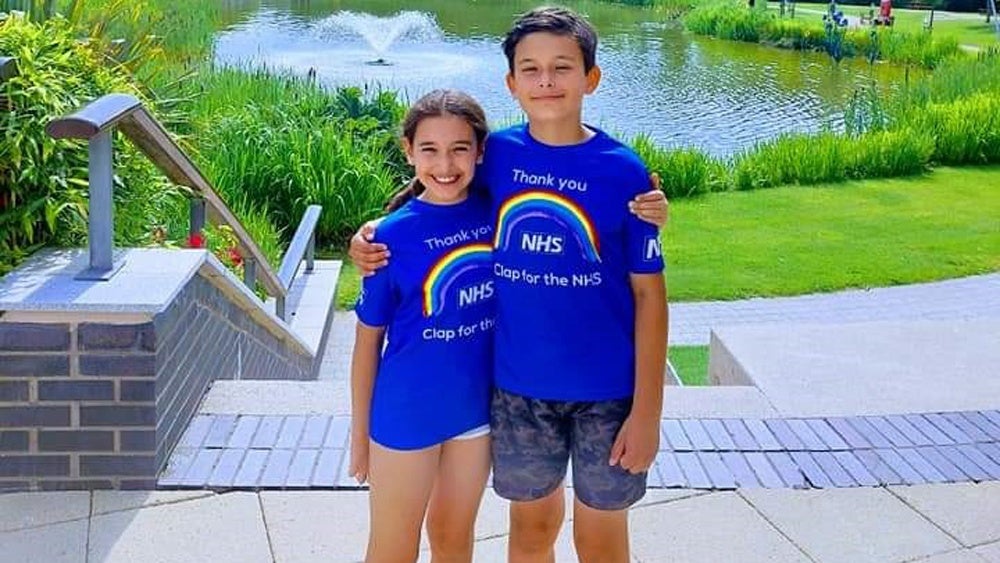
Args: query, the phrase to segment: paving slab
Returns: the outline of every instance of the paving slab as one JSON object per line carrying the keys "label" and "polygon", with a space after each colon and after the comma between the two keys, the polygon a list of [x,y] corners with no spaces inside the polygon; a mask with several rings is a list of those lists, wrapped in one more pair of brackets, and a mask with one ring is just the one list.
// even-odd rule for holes
{"label": "paving slab", "polygon": [[215,494],[209,491],[109,491],[99,490],[93,492],[93,500],[92,515],[98,515],[121,511],[182,502],[208,497]]}
{"label": "paving slab", "polygon": [[921,559],[915,560],[914,563],[984,563],[985,560],[970,549],[962,549],[954,551],[948,552]]}
{"label": "paving slab", "polygon": [[87,518],[90,513],[91,496],[89,492],[37,492],[35,493],[13,493],[0,495],[0,532],[10,531]]}
{"label": "paving slab", "polygon": [[838,562],[849,561],[853,563],[903,561],[960,549],[960,545],[886,490],[879,488],[847,488],[841,489],[795,491],[754,489],[739,492],[774,525],[815,560],[823,562]]}
{"label": "paving slab", "polygon": [[291,563],[317,561],[358,562],[364,558],[369,527],[368,498],[366,492],[335,492],[321,491],[299,492],[276,492],[260,492],[261,505],[277,563]]}
{"label": "paving slab", "polygon": [[668,418],[762,418],[776,416],[777,412],[762,393],[755,386],[666,386],[664,390],[663,417]]}
{"label": "paving slab", "polygon": [[890,491],[898,496],[905,502],[954,537],[967,548],[1000,540],[1000,482],[986,482],[981,484],[963,483],[940,485],[921,485],[902,487],[891,487]]}
{"label": "paving slab", "polygon": [[84,519],[12,532],[0,532],[0,560],[6,563],[86,563],[88,521]]}
{"label": "paving slab", "polygon": [[991,563],[1000,563],[1000,542],[996,542],[978,547],[973,549],[974,552],[985,560]]}
{"label": "paving slab", "polygon": [[1000,317],[968,320],[858,323],[840,325],[794,324],[721,327],[713,330],[718,346],[736,359],[746,378],[754,383],[782,416],[811,417],[983,411],[996,408],[996,397],[1000,396],[1000,378],[995,377],[995,367],[1000,361],[1000,347],[996,346],[996,336],[1000,331]]}
{"label": "paving slab", "polygon": [[270,563],[272,559],[257,495],[252,493],[229,493],[180,503],[168,504],[92,517],[88,559],[105,563],[190,563],[195,553],[200,561],[238,561],[242,563]]}
{"label": "paving slab", "polygon": [[683,499],[677,501],[635,510],[630,513],[633,556],[641,562],[697,562],[701,561],[750,563],[761,561],[808,561],[804,554],[777,531],[748,504],[734,492],[720,492]]}
{"label": "paving slab", "polygon": [[214,382],[199,409],[199,414],[270,415],[310,415],[331,414],[350,415],[350,404],[342,405],[335,390],[336,385],[332,380],[309,381],[264,381],[242,380],[238,381],[220,380]]}

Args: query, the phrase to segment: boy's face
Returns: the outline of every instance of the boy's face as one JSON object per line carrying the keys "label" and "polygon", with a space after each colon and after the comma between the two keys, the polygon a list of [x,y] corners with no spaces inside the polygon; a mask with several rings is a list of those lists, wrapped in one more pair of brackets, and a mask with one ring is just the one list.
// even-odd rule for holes
{"label": "boy's face", "polygon": [[507,86],[526,114],[529,121],[534,123],[580,121],[583,97],[593,92],[599,84],[601,74],[596,64],[588,73],[584,69],[583,52],[574,37],[538,31],[525,36],[515,47],[513,70],[506,78]]}

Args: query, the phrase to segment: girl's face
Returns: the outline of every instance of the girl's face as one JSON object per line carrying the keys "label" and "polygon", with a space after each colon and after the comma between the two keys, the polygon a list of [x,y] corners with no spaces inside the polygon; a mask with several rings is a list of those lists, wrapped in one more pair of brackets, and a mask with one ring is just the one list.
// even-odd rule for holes
{"label": "girl's face", "polygon": [[482,151],[477,142],[473,129],[465,119],[452,115],[423,118],[418,125],[412,143],[404,137],[403,142],[408,162],[414,166],[416,176],[426,189],[420,198],[431,203],[448,204],[461,202],[467,197],[468,187],[473,177],[476,164],[481,161]]}

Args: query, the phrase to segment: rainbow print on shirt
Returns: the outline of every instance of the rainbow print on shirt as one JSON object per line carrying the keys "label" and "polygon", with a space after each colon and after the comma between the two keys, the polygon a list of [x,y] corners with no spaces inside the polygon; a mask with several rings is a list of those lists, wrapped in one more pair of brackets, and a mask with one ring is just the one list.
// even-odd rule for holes
{"label": "rainbow print on shirt", "polygon": [[560,225],[570,233],[577,242],[585,259],[590,262],[600,262],[598,234],[590,218],[585,211],[572,201],[556,193],[545,191],[527,191],[514,196],[505,202],[501,207],[498,215],[497,228],[494,244],[494,248],[506,250],[510,245],[516,226],[524,220],[535,217],[546,218]]}
{"label": "rainbow print on shirt", "polygon": [[457,279],[465,273],[478,268],[492,269],[492,248],[490,244],[481,242],[467,244],[454,248],[439,259],[430,269],[425,277],[423,285],[423,317],[429,317],[439,315],[444,307],[445,299]]}

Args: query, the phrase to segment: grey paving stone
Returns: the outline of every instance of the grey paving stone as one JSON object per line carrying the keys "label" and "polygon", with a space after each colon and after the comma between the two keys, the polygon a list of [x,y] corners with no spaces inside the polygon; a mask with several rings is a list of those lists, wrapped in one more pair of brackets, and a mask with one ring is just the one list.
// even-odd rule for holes
{"label": "grey paving stone", "polygon": [[[904,484],[908,483],[894,471],[891,466],[887,463],[873,450],[857,450],[853,452],[875,478],[883,485],[889,485]],[[897,458],[901,464],[905,464],[901,458]]]}
{"label": "grey paving stone", "polygon": [[1000,563],[1000,542],[995,542],[974,548],[975,553],[989,563]]}
{"label": "grey paving stone", "polygon": [[[921,475],[922,479],[920,482],[943,483],[948,481],[947,477],[938,470],[931,462],[924,458],[918,450],[914,448],[903,448],[895,451],[911,468]],[[884,454],[880,450],[880,455]]]}
{"label": "grey paving stone", "polygon": [[687,486],[693,488],[708,489],[712,488],[712,483],[698,459],[696,455],[692,452],[676,452],[675,455],[679,466],[684,474]]}
{"label": "grey paving stone", "polygon": [[333,449],[346,448],[348,445],[348,439],[350,427],[350,417],[335,416],[331,420],[330,425],[323,446],[324,449]]}
{"label": "grey paving stone", "polygon": [[319,454],[319,450],[313,449],[300,449],[295,451],[295,455],[291,463],[285,485],[287,487],[309,487],[312,481],[313,474]]}
{"label": "grey paving stone", "polygon": [[693,447],[695,450],[710,451],[715,449],[714,445],[708,434],[702,426],[699,420],[695,419],[681,419],[680,422]]}
{"label": "grey paving stone", "polygon": [[811,430],[817,435],[830,450],[846,450],[850,448],[846,441],[842,438],[826,420],[822,419],[807,419],[806,422]]}
{"label": "grey paving stone", "polygon": [[836,487],[852,487],[858,484],[851,476],[839,463],[833,455],[829,452],[810,452],[810,454],[830,480]]}
{"label": "grey paving stone", "polygon": [[253,493],[227,493],[176,504],[168,504],[137,510],[119,512],[93,517],[91,523],[88,560],[107,563],[213,561],[238,561],[242,563],[264,563],[272,560],[258,498]]}
{"label": "grey paving stone", "polygon": [[865,467],[853,452],[843,451],[831,452],[835,460],[839,463],[855,482],[863,486],[877,486],[881,484],[879,480]]}
{"label": "grey paving stone", "polygon": [[1000,444],[994,443],[988,444],[976,444],[975,446],[978,450],[982,452],[988,457],[995,462],[1000,463]]}
{"label": "grey paving stone", "polygon": [[359,562],[364,558],[369,526],[368,497],[366,492],[324,491],[270,491],[259,494],[276,562]]}
{"label": "grey paving stone", "polygon": [[914,560],[914,563],[984,563],[984,559],[978,555],[973,550],[964,548],[959,550],[951,551],[935,555],[925,558]]}
{"label": "grey paving stone", "polygon": [[846,418],[838,417],[833,417],[825,419],[837,432],[840,437],[852,448],[872,448],[871,443],[867,440],[850,424]]}
{"label": "grey paving stone", "polygon": [[269,454],[267,464],[259,481],[259,485],[263,487],[279,488],[284,486],[293,455],[293,450],[283,449],[272,449]]}
{"label": "grey paving stone", "polygon": [[994,441],[1000,441],[1000,427],[992,422],[980,412],[968,411],[966,412],[960,413],[968,420],[986,434]]}
{"label": "grey paving stone", "polygon": [[1000,426],[1000,410],[990,410],[986,411],[978,411],[995,425]]}
{"label": "grey paving stone", "polygon": [[743,488],[749,488],[762,486],[761,482],[759,481],[742,453],[738,452],[721,452],[721,456],[722,460],[733,475],[738,487]]}
{"label": "grey paving stone", "polygon": [[261,421],[261,417],[252,415],[239,416],[235,429],[234,429],[226,445],[227,448],[242,449],[250,448],[254,436]]}
{"label": "grey paving stone", "polygon": [[680,421],[675,419],[665,419],[661,421],[661,431],[671,449],[678,451],[691,451],[693,446],[685,433]]}
{"label": "grey paving stone", "polygon": [[319,487],[332,487],[336,485],[337,477],[337,472],[341,462],[342,457],[345,456],[345,450],[322,449],[320,453],[315,469],[313,477],[312,485]]}
{"label": "grey paving stone", "polygon": [[215,494],[211,491],[196,490],[186,491],[130,491],[109,490],[105,491],[93,491],[92,515],[99,515],[128,510],[133,510],[167,504],[183,502],[211,496]]}
{"label": "grey paving stone", "polygon": [[[958,482],[968,480],[971,476],[966,475],[961,469],[952,462],[935,447],[924,447],[915,449],[936,468],[950,482]],[[937,448],[943,448],[948,446],[940,446]]]}
{"label": "grey paving stone", "polygon": [[90,492],[57,492],[8,493],[0,495],[0,533],[49,525],[62,522],[87,518],[90,508]]}
{"label": "grey paving stone", "polygon": [[913,444],[919,446],[925,446],[934,445],[934,441],[929,437],[924,434],[911,423],[903,415],[889,415],[884,417],[892,426],[900,432]]}
{"label": "grey paving stone", "polygon": [[[963,454],[961,450],[956,446],[937,446],[938,451],[954,465],[960,469],[963,473],[974,481],[982,481],[987,480],[991,477],[987,472],[978,465]],[[972,447],[971,443],[962,446]]]}
{"label": "grey paving stone", "polygon": [[767,488],[781,488],[786,485],[767,458],[764,452],[746,452],[744,455],[745,459],[753,470],[756,476],[762,485]]}
{"label": "grey paving stone", "polygon": [[787,486],[797,489],[804,489],[810,487],[804,475],[791,457],[788,452],[766,452],[765,456],[781,477]]}
{"label": "grey paving stone", "polygon": [[780,442],[768,428],[762,419],[744,419],[743,421],[749,431],[753,436],[756,442],[759,444],[761,451],[778,451],[783,449]]}
{"label": "grey paving stone", "polygon": [[723,451],[732,451],[736,449],[735,443],[723,424],[720,419],[701,419],[702,425],[709,435],[714,445],[716,450]]}
{"label": "grey paving stone", "polygon": [[829,488],[834,487],[834,484],[813,457],[807,452],[796,451],[788,453],[790,455],[809,482],[812,487],[819,488]]}
{"label": "grey paving stone", "polygon": [[786,419],[786,422],[791,429],[802,442],[806,449],[813,451],[825,451],[830,449],[828,445],[816,434],[804,419]]}
{"label": "grey paving stone", "polygon": [[667,451],[662,451],[656,454],[656,468],[660,475],[660,479],[664,487],[670,488],[679,487],[683,487],[687,485],[687,479],[684,478],[684,473],[677,461],[677,457],[673,452]]}
{"label": "grey paving stone", "polygon": [[974,440],[951,422],[939,413],[924,414],[924,417],[956,443],[972,443]]}
{"label": "grey paving stone", "polygon": [[222,449],[200,449],[197,453],[193,461],[183,477],[178,484],[187,487],[200,487],[205,485],[213,471],[216,463],[221,455]]}
{"label": "grey paving stone", "polygon": [[697,456],[702,466],[709,477],[714,489],[735,489],[737,485],[735,478],[728,468],[723,462],[718,452],[697,452]]}
{"label": "grey paving stone", "polygon": [[894,446],[886,437],[881,434],[863,417],[850,417],[845,419],[854,429],[870,443],[873,448],[890,448]]}
{"label": "grey paving stone", "polygon": [[786,420],[782,419],[765,419],[764,422],[767,427],[778,439],[785,450],[804,450],[805,446],[801,440],[791,429]]}
{"label": "grey paving stone", "polygon": [[304,416],[287,416],[285,419],[278,437],[275,447],[288,449],[296,447],[304,429],[306,420]]}
{"label": "grey paving stone", "polygon": [[2,560],[7,563],[85,563],[87,547],[88,521],[85,519],[11,532],[0,532],[0,548],[2,548]]}
{"label": "grey paving stone", "polygon": [[158,480],[158,485],[165,487],[172,487],[180,485],[181,481],[196,457],[199,450],[194,448],[184,447],[177,447],[172,453],[168,461],[167,466],[161,474]]}
{"label": "grey paving stone", "polygon": [[317,449],[323,446],[326,433],[331,421],[332,416],[318,415],[308,417],[301,439],[299,447],[304,448]]}
{"label": "grey paving stone", "polygon": [[836,489],[799,491],[760,489],[741,491],[742,495],[776,527],[815,561],[863,563],[870,562],[906,561],[960,548],[960,545],[883,488],[853,487]]}
{"label": "grey paving stone", "polygon": [[[758,563],[768,561],[794,562],[809,561],[790,541],[779,533],[737,494],[730,492],[705,494],[631,511],[630,520],[633,553],[636,560],[646,563],[670,563],[682,561],[698,562],[702,561],[723,562]],[[577,558],[564,556],[556,559],[559,563],[573,561]],[[683,522],[684,525],[663,525],[669,522]],[[502,553],[498,563],[505,561]]]}
{"label": "grey paving stone", "polygon": [[907,447],[916,445],[911,441],[901,432],[887,420],[884,417],[876,416],[864,417],[864,420],[877,430],[883,436],[896,447]]}
{"label": "grey paving stone", "polygon": [[252,447],[257,448],[270,448],[275,446],[284,418],[283,416],[264,416],[261,419],[258,427],[252,441]]}
{"label": "grey paving stone", "polygon": [[270,450],[258,449],[248,450],[233,480],[233,486],[241,488],[253,488],[257,486],[263,473]]}
{"label": "grey paving stone", "polygon": [[209,415],[197,415],[192,420],[183,434],[177,447],[182,447],[199,448],[203,443],[211,427],[213,421],[213,417]]}
{"label": "grey paving stone", "polygon": [[206,484],[211,487],[229,487],[233,485],[237,473],[247,452],[245,449],[223,449],[212,473],[207,480]]}
{"label": "grey paving stone", "polygon": [[958,428],[975,442],[987,442],[993,440],[990,436],[959,413],[954,412],[950,413],[943,413],[941,416],[949,422]]}
{"label": "grey paving stone", "polygon": [[743,421],[739,419],[723,419],[722,423],[726,430],[731,436],[737,450],[742,451],[759,451],[760,447],[747,428]]}
{"label": "grey paving stone", "polygon": [[205,441],[202,445],[203,448],[224,448],[229,440],[229,436],[236,427],[236,416],[227,414],[219,415],[212,415],[212,425],[209,429]]}
{"label": "grey paving stone", "polygon": [[991,482],[978,484],[964,483],[944,485],[928,485],[909,487],[894,487],[889,489],[932,522],[946,531],[965,546],[970,547],[1000,540],[1000,512],[1000,483]]}
{"label": "grey paving stone", "polygon": [[916,428],[924,435],[928,437],[934,445],[947,445],[954,444],[955,441],[939,430],[939,429],[923,416],[919,414],[908,414],[902,416],[906,421],[911,423]]}
{"label": "grey paving stone", "polygon": [[996,462],[983,453],[976,445],[960,445],[955,447],[967,458],[974,463],[988,475],[990,479],[1000,480],[1000,463]]}

